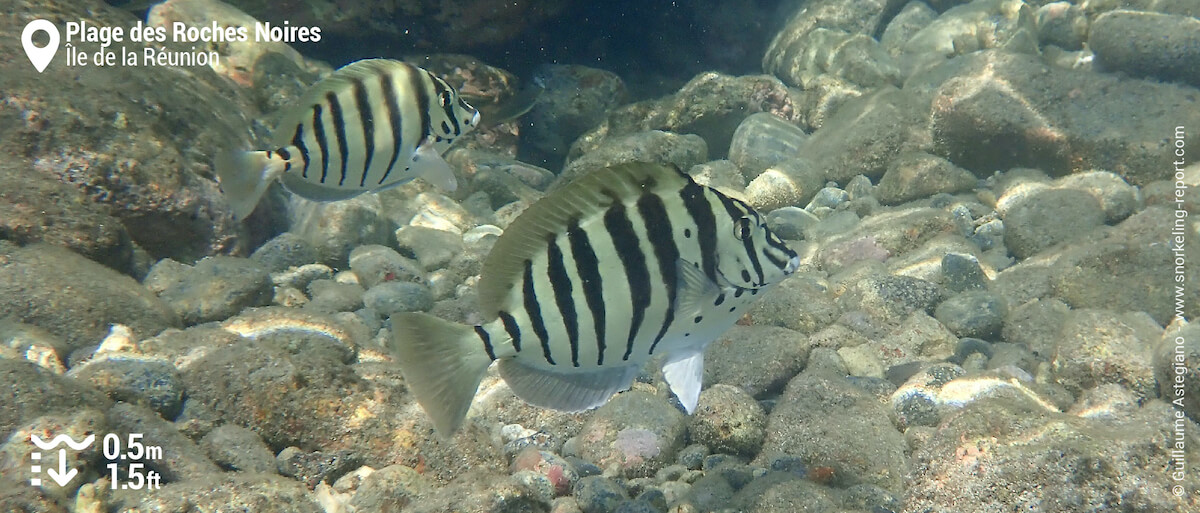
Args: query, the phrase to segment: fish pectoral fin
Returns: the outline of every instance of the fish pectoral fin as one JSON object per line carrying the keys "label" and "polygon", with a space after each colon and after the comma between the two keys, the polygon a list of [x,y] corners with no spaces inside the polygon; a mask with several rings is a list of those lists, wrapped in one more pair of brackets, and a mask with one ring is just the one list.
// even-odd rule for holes
{"label": "fish pectoral fin", "polygon": [[415,313],[402,313],[391,316],[392,335],[387,345],[396,358],[407,387],[413,391],[417,401],[432,419],[438,432],[445,437],[458,430],[465,418],[480,382],[491,362],[490,358],[482,348],[478,334],[472,327],[450,322],[427,314]]}
{"label": "fish pectoral fin", "polygon": [[703,379],[703,351],[684,351],[671,354],[662,367],[664,376],[671,390],[678,398],[688,414],[693,413],[697,405]]}
{"label": "fish pectoral fin", "polygon": [[414,175],[419,176],[444,191],[451,192],[457,190],[457,180],[453,171],[449,165],[428,141],[420,145],[414,154],[411,171]]}
{"label": "fish pectoral fin", "polygon": [[499,371],[506,383],[519,398],[536,406],[565,411],[581,411],[597,407],[605,403],[614,394],[628,388],[640,370],[638,366],[630,365],[587,371],[558,372],[525,365],[515,359],[499,359]]}
{"label": "fish pectoral fin", "polygon": [[711,307],[711,303],[721,292],[719,287],[703,273],[699,266],[693,262],[681,258],[676,261],[678,281],[675,309],[679,318],[689,319],[702,315],[703,311]]}
{"label": "fish pectoral fin", "polygon": [[288,162],[276,152],[262,151],[229,151],[218,154],[214,161],[214,168],[222,191],[238,220],[244,219],[251,214],[261,198],[273,181],[283,174]]}

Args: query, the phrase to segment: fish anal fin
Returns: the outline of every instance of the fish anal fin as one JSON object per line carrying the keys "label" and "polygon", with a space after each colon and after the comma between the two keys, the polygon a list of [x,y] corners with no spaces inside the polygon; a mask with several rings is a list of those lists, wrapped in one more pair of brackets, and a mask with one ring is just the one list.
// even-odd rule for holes
{"label": "fish anal fin", "polygon": [[678,398],[689,415],[695,411],[702,385],[703,377],[703,351],[692,351],[682,351],[669,355],[662,367],[664,376],[671,390]]}
{"label": "fish anal fin", "polygon": [[519,398],[536,406],[564,411],[581,411],[597,407],[605,403],[614,394],[628,388],[641,369],[635,365],[628,365],[599,369],[592,371],[579,371],[561,372],[524,365],[517,359],[499,359],[499,370],[506,383]]}
{"label": "fish anal fin", "polygon": [[529,207],[506,228],[484,262],[481,280],[477,288],[481,313],[488,319],[494,318],[512,284],[519,281],[525,262],[545,250],[548,236],[564,233],[571,220],[583,221],[601,216],[615,201],[632,205],[645,190],[679,190],[691,179],[674,166],[654,163],[637,162],[616,165],[588,173],[551,192]]}

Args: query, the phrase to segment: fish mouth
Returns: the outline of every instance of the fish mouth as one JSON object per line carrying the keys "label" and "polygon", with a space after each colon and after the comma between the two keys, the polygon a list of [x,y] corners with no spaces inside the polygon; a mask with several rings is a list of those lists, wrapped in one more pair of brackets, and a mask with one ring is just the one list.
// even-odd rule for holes
{"label": "fish mouth", "polygon": [[794,273],[799,268],[800,264],[800,259],[799,255],[798,255],[791,258],[788,262],[786,266],[783,271],[785,275],[790,275]]}

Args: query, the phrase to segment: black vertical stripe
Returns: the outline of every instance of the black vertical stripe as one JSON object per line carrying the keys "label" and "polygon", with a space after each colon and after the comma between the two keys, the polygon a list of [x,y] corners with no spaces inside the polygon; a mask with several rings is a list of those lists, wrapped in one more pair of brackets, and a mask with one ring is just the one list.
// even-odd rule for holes
{"label": "black vertical stripe", "polygon": [[485,350],[491,360],[495,360],[496,358],[495,352],[490,340],[490,336],[482,326],[475,326],[474,329],[478,337],[480,338],[484,345]]}
{"label": "black vertical stripe", "polygon": [[342,186],[346,180],[348,151],[345,127],[345,122],[340,104],[336,94],[332,92],[328,92],[325,97],[329,105],[330,109],[331,118],[334,125],[336,142],[338,146],[340,161],[340,178],[338,182],[338,186]]}
{"label": "black vertical stripe", "polygon": [[674,320],[674,313],[678,284],[678,271],[677,267],[680,254],[675,243],[670,220],[663,201],[658,195],[651,193],[644,193],[637,202],[638,212],[644,221],[648,239],[654,251],[667,295],[667,302],[663,323],[648,352],[652,354]]}
{"label": "black vertical stripe", "polygon": [[430,101],[429,94],[423,84],[422,77],[427,76],[431,79],[435,79],[425,71],[411,66],[408,74],[410,79],[410,90],[413,95],[417,105],[417,115],[419,116],[421,128],[419,134],[418,144],[424,141],[431,133]]}
{"label": "black vertical stripe", "polygon": [[579,342],[578,337],[578,315],[574,306],[573,287],[565,265],[564,255],[558,245],[553,233],[548,240],[547,264],[547,276],[553,291],[555,302],[566,330],[571,352],[571,359],[573,367],[578,367]]}
{"label": "black vertical stripe", "polygon": [[380,76],[382,92],[384,98],[393,141],[392,155],[383,175],[379,180],[377,184],[383,184],[397,162],[403,144],[403,133],[401,112],[391,74],[385,73]]}
{"label": "black vertical stripe", "polygon": [[[460,125],[454,111],[454,107],[455,103],[449,94],[449,87],[443,82],[435,79],[435,83],[438,83],[438,90],[439,102],[442,95],[446,93],[446,99],[445,103],[442,107],[446,117],[452,125],[453,129],[452,132],[453,136],[461,135]],[[448,129],[446,133],[451,133]]]}
{"label": "black vertical stripe", "polygon": [[303,162],[302,177],[306,178],[310,160],[307,148],[303,141],[303,122],[297,125],[292,141],[292,145],[296,147],[299,151]]}
{"label": "black vertical stripe", "polygon": [[313,108],[312,124],[321,159],[321,170],[320,183],[324,184],[327,177],[329,157],[328,146],[322,119],[322,109],[320,104],[315,104]]}
{"label": "black vertical stripe", "polygon": [[[732,219],[736,229],[742,217],[750,216],[752,211],[751,207],[743,202],[728,197],[715,191],[716,196],[720,199],[727,213]],[[758,258],[757,251],[754,249],[752,237],[747,237],[742,241],[746,253],[758,278],[758,286],[765,280],[761,264]],[[747,220],[752,223],[757,222],[753,219]],[[754,228],[758,228],[755,224]]]}
{"label": "black vertical stripe", "polygon": [[512,341],[515,351],[520,352],[521,350],[521,334],[519,326],[513,316],[506,311],[499,311],[498,315],[502,322],[505,329]]}
{"label": "black vertical stripe", "polygon": [[586,232],[579,227],[578,219],[573,219],[568,225],[567,233],[572,254],[584,293],[585,299],[593,320],[598,354],[597,365],[603,365],[605,346],[606,316],[602,278],[599,269],[598,259]]}
{"label": "black vertical stripe", "polygon": [[650,279],[644,256],[638,243],[638,238],[623,203],[617,202],[607,210],[604,216],[604,224],[623,266],[631,295],[632,315],[626,349],[622,360],[629,360],[633,349],[633,345],[645,317],[645,313],[651,301]]}
{"label": "black vertical stripe", "polygon": [[361,78],[355,77],[352,82],[355,102],[359,116],[365,145],[365,160],[360,180],[359,187],[365,187],[365,183],[373,158],[375,150],[374,131],[374,122],[367,90]]}
{"label": "black vertical stripe", "polygon": [[541,314],[540,305],[536,293],[532,268],[532,260],[526,260],[525,263],[523,291],[524,307],[532,325],[534,331],[540,341],[546,361],[552,365],[556,365],[552,357],[548,341],[548,334]]}
{"label": "black vertical stripe", "polygon": [[716,270],[716,246],[717,238],[715,217],[710,203],[706,200],[704,187],[690,181],[681,191],[680,195],[687,211],[697,226],[697,236],[700,248],[701,258],[701,267],[705,275],[714,283],[718,282]]}

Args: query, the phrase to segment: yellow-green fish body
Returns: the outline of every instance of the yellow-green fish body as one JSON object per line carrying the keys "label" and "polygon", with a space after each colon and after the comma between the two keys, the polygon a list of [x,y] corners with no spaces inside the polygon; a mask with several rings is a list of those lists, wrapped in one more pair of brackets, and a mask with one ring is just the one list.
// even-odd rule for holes
{"label": "yellow-green fish body", "polygon": [[440,156],[457,138],[479,125],[479,112],[461,99],[454,89],[424,69],[397,60],[369,59],[349,64],[313,85],[296,107],[287,113],[273,133],[272,150],[228,152],[218,155],[215,165],[222,188],[238,219],[249,216],[268,186],[278,178],[289,191],[312,200],[334,201],[406,183],[419,176],[448,191],[456,188],[453,172]]}
{"label": "yellow-green fish body", "polygon": [[700,390],[704,348],[730,327],[760,294],[798,268],[799,256],[768,230],[762,217],[747,204],[700,185],[674,167],[637,163],[615,166],[585,176],[534,203],[505,230],[485,262],[477,294],[486,323],[470,328],[423,314],[399,314],[392,317],[392,347],[408,384],[441,433],[453,432],[460,426],[485,370],[495,360],[502,376],[518,397],[534,405],[569,411],[595,408],[629,385],[652,355],[664,355],[664,377],[689,413],[695,408]]}

